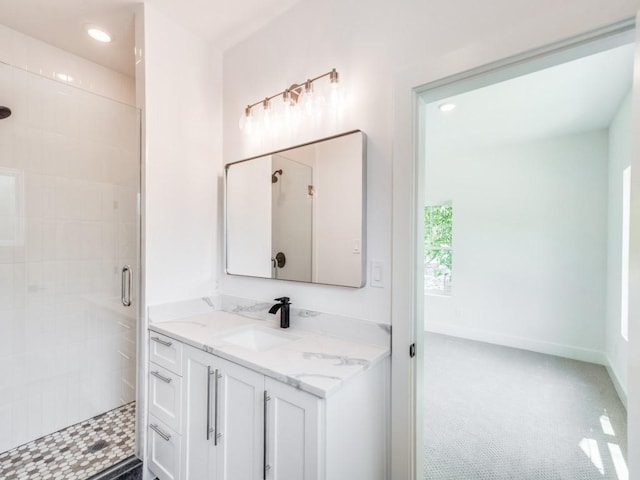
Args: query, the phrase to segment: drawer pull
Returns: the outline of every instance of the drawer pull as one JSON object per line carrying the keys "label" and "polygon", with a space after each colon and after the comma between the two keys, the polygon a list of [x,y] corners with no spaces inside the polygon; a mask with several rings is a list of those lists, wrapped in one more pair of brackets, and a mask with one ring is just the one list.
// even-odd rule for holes
{"label": "drawer pull", "polygon": [[155,424],[150,424],[149,427],[154,431],[161,437],[166,441],[170,441],[171,435],[164,432]]}
{"label": "drawer pull", "polygon": [[168,384],[171,383],[172,379],[164,376],[162,375],[157,371],[151,371],[150,374],[154,376],[164,382]]}
{"label": "drawer pull", "polygon": [[163,340],[161,338],[157,337],[151,337],[151,341],[152,340],[160,344],[168,347],[172,346],[172,342]]}

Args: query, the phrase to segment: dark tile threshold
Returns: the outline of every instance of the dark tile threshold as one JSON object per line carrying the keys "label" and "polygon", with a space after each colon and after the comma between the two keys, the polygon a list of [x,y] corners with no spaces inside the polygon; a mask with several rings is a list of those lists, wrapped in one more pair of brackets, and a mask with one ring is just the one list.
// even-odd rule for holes
{"label": "dark tile threshold", "polygon": [[142,461],[135,456],[132,456],[121,461],[109,468],[91,477],[87,480],[142,480]]}

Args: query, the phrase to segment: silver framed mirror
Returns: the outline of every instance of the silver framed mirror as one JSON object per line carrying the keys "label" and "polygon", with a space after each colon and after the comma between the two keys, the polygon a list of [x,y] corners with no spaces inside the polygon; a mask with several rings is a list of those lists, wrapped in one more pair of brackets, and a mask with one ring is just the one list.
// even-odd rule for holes
{"label": "silver framed mirror", "polygon": [[366,245],[366,136],[360,129],[335,136],[227,164],[225,168],[225,214],[226,274],[360,288],[365,285]]}

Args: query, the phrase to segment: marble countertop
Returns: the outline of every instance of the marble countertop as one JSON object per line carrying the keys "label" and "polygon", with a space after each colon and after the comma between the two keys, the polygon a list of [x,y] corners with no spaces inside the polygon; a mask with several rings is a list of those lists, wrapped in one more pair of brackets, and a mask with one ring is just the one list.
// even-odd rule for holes
{"label": "marble countertop", "polygon": [[[211,312],[182,319],[149,324],[149,329],[241,365],[322,398],[326,398],[340,389],[342,385],[390,355],[389,349],[355,342],[302,329],[292,326],[288,329],[280,329],[277,321],[257,320],[222,311]],[[252,326],[257,326],[274,335],[287,337],[288,341],[282,344],[266,350],[258,351],[228,342],[223,338],[252,329]]]}

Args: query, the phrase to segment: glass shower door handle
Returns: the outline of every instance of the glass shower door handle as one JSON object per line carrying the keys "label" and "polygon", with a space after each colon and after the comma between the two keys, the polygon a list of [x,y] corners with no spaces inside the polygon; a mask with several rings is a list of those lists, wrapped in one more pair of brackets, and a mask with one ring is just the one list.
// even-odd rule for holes
{"label": "glass shower door handle", "polygon": [[121,288],[121,298],[122,304],[126,307],[131,306],[131,293],[132,273],[131,268],[128,264],[122,267]]}

